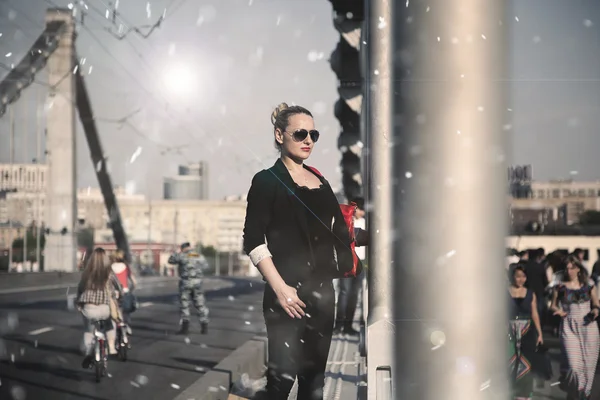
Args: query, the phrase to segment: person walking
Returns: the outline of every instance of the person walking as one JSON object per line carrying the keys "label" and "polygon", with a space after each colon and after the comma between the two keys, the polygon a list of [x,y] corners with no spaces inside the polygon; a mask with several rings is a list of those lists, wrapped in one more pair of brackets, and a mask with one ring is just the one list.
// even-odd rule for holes
{"label": "person walking", "polygon": [[551,308],[554,313],[562,318],[560,333],[561,346],[567,362],[563,364],[561,382],[561,388],[567,392],[568,399],[585,400],[591,399],[591,392],[599,356],[600,342],[598,325],[593,321],[598,318],[600,306],[593,281],[589,277],[587,270],[576,256],[571,255],[567,258],[565,280],[555,288]]}
{"label": "person walking", "polygon": [[512,398],[516,400],[528,400],[532,399],[535,378],[550,379],[548,372],[552,368],[545,363],[545,356],[538,351],[543,343],[543,334],[537,304],[538,299],[534,291],[526,287],[527,276],[524,265],[516,265],[509,276],[510,284],[508,292],[510,297],[509,306],[509,375],[512,385]]}
{"label": "person walking", "polygon": [[198,312],[201,328],[201,334],[206,334],[208,329],[208,321],[209,310],[206,304],[204,293],[202,289],[202,285],[203,271],[206,267],[206,263],[199,253],[192,250],[189,242],[185,242],[180,247],[180,251],[171,255],[168,260],[169,264],[176,265],[178,269],[179,281],[179,291],[181,315],[180,324],[181,328],[178,334],[186,334],[189,332],[190,316],[190,306],[192,301]]}
{"label": "person walking", "polygon": [[[339,280],[339,293],[337,302],[336,321],[333,334],[340,334],[344,333],[352,336],[356,336],[360,333],[353,328],[354,317],[358,303],[359,294],[360,294],[365,274],[364,270],[362,274],[356,277],[343,278]],[[355,230],[358,234],[365,229],[365,220],[364,199],[357,198],[352,200],[357,206],[354,217],[354,224]],[[365,248],[357,246],[355,252],[364,265],[365,256]]]}

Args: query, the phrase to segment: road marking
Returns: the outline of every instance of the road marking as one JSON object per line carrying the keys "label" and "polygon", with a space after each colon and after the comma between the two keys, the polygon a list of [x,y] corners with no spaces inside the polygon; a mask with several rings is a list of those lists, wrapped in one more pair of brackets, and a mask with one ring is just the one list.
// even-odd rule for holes
{"label": "road marking", "polygon": [[41,291],[49,290],[62,289],[72,287],[76,288],[77,284],[61,284],[57,285],[49,285],[45,286],[27,287],[7,289],[0,289],[0,295],[26,292]]}
{"label": "road marking", "polygon": [[[73,288],[77,289],[77,282],[67,283],[46,285],[25,287],[21,287],[0,289],[0,295],[26,292],[30,292],[51,290]],[[140,281],[140,285],[146,284],[150,284],[150,286],[155,283],[162,283],[166,284],[171,282],[175,282],[179,281],[175,278],[169,277],[161,277],[159,278],[142,278]]]}
{"label": "road marking", "polygon": [[54,327],[46,327],[44,328],[38,329],[30,332],[27,334],[33,336],[48,332],[53,331],[54,329]]}
{"label": "road marking", "polygon": [[153,305],[153,302],[142,302],[144,303],[140,303],[139,307],[142,308],[147,307]]}

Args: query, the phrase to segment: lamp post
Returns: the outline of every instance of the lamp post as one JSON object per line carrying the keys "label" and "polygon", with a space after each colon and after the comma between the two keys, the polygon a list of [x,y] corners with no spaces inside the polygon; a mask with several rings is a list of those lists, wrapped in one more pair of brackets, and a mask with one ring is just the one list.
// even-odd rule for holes
{"label": "lamp post", "polygon": [[[14,113],[13,106],[9,104],[9,127],[10,131],[9,138],[9,172],[10,176],[9,178],[10,186],[13,187],[14,175],[12,168],[14,163],[14,137],[15,133],[14,128]],[[11,271],[12,270],[13,250],[13,226],[12,219],[10,211],[8,216],[9,228],[9,255],[8,270]]]}

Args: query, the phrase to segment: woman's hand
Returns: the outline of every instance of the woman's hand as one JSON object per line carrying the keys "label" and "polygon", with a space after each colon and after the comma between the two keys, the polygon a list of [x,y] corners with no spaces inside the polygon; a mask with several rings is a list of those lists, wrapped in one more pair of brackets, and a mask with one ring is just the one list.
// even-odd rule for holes
{"label": "woman's hand", "polygon": [[544,343],[542,334],[540,333],[538,333],[538,337],[537,340],[536,345],[542,345]]}
{"label": "woman's hand", "polygon": [[556,311],[552,314],[554,315],[561,316],[559,317],[563,318],[567,316],[567,314],[564,310],[560,309]]}
{"label": "woman's hand", "polygon": [[296,289],[286,284],[282,284],[282,285],[273,289],[281,306],[291,318],[302,318],[305,314],[303,310],[306,306],[298,297]]}
{"label": "woman's hand", "polygon": [[600,312],[597,308],[593,308],[595,309],[592,309],[591,313],[594,317],[594,320],[598,318]]}

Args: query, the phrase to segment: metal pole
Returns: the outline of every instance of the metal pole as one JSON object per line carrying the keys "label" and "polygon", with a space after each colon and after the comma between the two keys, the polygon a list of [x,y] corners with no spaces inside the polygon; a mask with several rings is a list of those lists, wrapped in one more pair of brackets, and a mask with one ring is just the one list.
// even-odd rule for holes
{"label": "metal pole", "polygon": [[369,158],[371,162],[371,174],[369,195],[371,206],[369,229],[372,233],[372,241],[369,247],[369,275],[367,335],[367,357],[368,399],[387,400],[395,399],[392,382],[395,328],[392,319],[392,250],[391,246],[392,234],[392,164],[390,142],[392,131],[393,84],[392,80],[393,44],[393,29],[395,25],[392,15],[393,0],[375,0],[367,3],[367,38],[368,64],[365,90],[369,120],[368,131]]}
{"label": "metal pole", "polygon": [[228,276],[233,276],[233,255],[230,248],[228,255]]}
{"label": "metal pole", "polygon": [[[43,113],[37,112],[36,115],[36,162],[37,160],[36,169],[36,196],[37,200],[36,211],[36,262],[38,267],[37,270],[41,272],[41,236],[42,232],[41,227],[41,193],[42,189],[41,184],[41,167],[42,163],[41,156],[41,145],[42,135],[41,120]],[[36,104],[36,110],[38,106],[39,108],[40,100],[44,97],[40,95],[42,93],[39,87],[37,91],[38,95],[38,100]]]}
{"label": "metal pole", "polygon": [[216,276],[220,276],[220,257],[219,250],[216,250],[215,254],[216,260],[216,265],[215,274]]}
{"label": "metal pole", "polygon": [[[14,173],[13,169],[14,157],[14,113],[13,106],[9,104],[9,127],[10,131],[9,138],[9,172],[10,176],[9,187],[14,190]],[[9,209],[8,215],[9,223],[9,253],[8,270],[11,271],[12,269],[13,251],[13,227],[12,218],[13,216]]]}
{"label": "metal pole", "polygon": [[[507,17],[506,2],[482,0],[429,0],[425,2],[397,2],[392,20],[397,22],[395,36],[397,40],[394,79],[396,127],[388,142],[393,148],[395,178],[389,181],[375,180],[376,185],[393,185],[394,223],[395,236],[393,246],[395,336],[396,340],[395,399],[450,400],[505,399],[509,397],[506,363],[506,278],[503,265],[506,229],[506,135],[502,129],[505,119],[506,58],[505,54]],[[374,95],[384,102],[379,88]],[[377,38],[373,37],[369,43],[376,46]]]}
{"label": "metal pole", "polygon": [[23,163],[26,164],[30,163],[30,160],[28,156],[28,142],[27,137],[29,133],[28,130],[28,113],[27,94],[26,90],[23,94],[23,98],[22,103],[25,110],[25,114],[23,122],[24,126],[24,130],[22,138],[23,138]]}
{"label": "metal pole", "polygon": [[151,234],[152,214],[152,204],[150,199],[149,197],[148,204],[148,227],[147,248],[147,254],[152,254],[151,249]]}
{"label": "metal pole", "polygon": [[[14,147],[15,143],[15,135],[14,106],[10,104],[9,109],[9,122],[10,126],[9,145],[9,162],[12,166],[14,163],[15,151]],[[11,171],[11,187],[13,182],[12,168]]]}
{"label": "metal pole", "polygon": [[173,240],[173,245],[176,246],[177,246],[178,227],[178,209],[176,209],[174,216],[174,222],[173,220],[174,225]]}
{"label": "metal pole", "polygon": [[[27,92],[23,93],[24,100],[22,101],[23,105],[23,109],[25,110],[23,123],[24,127],[23,136],[23,164],[29,164],[31,161],[28,155],[28,134],[29,136],[28,125],[29,109],[27,101]],[[31,208],[32,202],[27,198],[26,203],[27,206],[24,218],[24,226],[23,251],[23,271],[27,272],[27,239],[30,224],[28,218],[28,213]]]}
{"label": "metal pole", "polygon": [[[23,245],[23,270],[26,271],[27,269],[27,239],[29,228],[29,226],[26,221],[24,228],[25,228],[24,234]],[[31,207],[31,202],[27,199],[27,207]]]}

